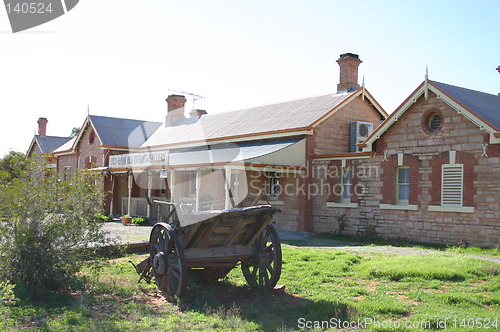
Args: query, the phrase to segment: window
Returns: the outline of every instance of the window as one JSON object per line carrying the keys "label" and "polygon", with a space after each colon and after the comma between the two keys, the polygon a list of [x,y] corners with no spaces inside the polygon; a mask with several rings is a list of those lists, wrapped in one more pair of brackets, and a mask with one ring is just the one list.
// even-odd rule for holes
{"label": "window", "polygon": [[193,198],[196,196],[197,186],[197,172],[195,171],[187,171],[186,173],[187,177],[186,182],[187,187],[186,188],[186,198]]}
{"label": "window", "polygon": [[428,123],[429,129],[432,133],[433,132],[439,129],[439,128],[441,124],[441,117],[439,113],[435,113],[431,115],[429,119],[429,125]]}
{"label": "window", "polygon": [[352,183],[352,170],[349,168],[342,168],[342,193],[341,202],[345,203],[351,201]]}
{"label": "window", "polygon": [[463,201],[463,164],[443,164],[442,167],[442,181],[441,204],[443,206],[461,206]]}
{"label": "window", "polygon": [[271,198],[276,198],[280,196],[281,190],[280,181],[281,173],[277,172],[267,172],[266,175],[267,182],[266,185],[266,192],[270,199]]}
{"label": "window", "polygon": [[89,134],[89,143],[91,146],[94,142],[95,138],[95,132],[91,129],[90,133]]}
{"label": "window", "polygon": [[68,180],[71,178],[71,166],[64,166],[63,175],[63,180],[67,181]]}
{"label": "window", "polygon": [[408,205],[409,203],[410,180],[409,171],[409,167],[398,167],[396,175],[396,205]]}
{"label": "window", "polygon": [[421,127],[424,132],[429,135],[436,135],[440,131],[442,127],[444,122],[444,118],[442,112],[437,109],[429,109],[422,115],[421,120]]}
{"label": "window", "polygon": [[84,159],[84,164],[86,169],[89,169],[96,166],[97,162],[97,157],[93,156],[89,156]]}

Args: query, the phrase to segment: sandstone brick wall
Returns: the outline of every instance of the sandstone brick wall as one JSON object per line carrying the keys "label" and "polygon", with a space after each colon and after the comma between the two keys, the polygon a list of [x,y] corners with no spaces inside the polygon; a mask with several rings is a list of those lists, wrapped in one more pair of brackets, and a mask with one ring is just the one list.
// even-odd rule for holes
{"label": "sandstone brick wall", "polygon": [[[376,143],[377,157],[352,161],[366,167],[378,167],[379,172],[371,172],[370,176],[359,179],[367,190],[359,196],[359,208],[326,208],[327,195],[315,200],[314,231],[319,232],[339,232],[338,216],[346,213],[346,223],[344,231],[353,234],[374,234],[384,237],[399,237],[422,242],[443,243],[456,245],[465,240],[471,245],[484,246],[497,246],[500,242],[500,144],[490,145],[483,152],[483,144],[488,144],[488,135],[465,117],[430,93],[428,100],[421,98],[397,120]],[[456,163],[464,164],[463,206],[474,207],[475,213],[429,211],[429,205],[441,205],[441,165],[449,163],[449,150],[456,151]],[[395,195],[395,167],[398,153],[403,153],[403,165],[410,167],[410,203],[418,206],[417,211],[379,209],[381,203],[394,205]],[[442,113],[442,127],[434,133],[425,132],[421,118],[430,110]],[[387,161],[383,159],[385,150]]]}
{"label": "sandstone brick wall", "polygon": [[345,153],[349,152],[350,128],[350,123],[354,121],[361,121],[373,123],[375,129],[381,122],[381,116],[371,104],[366,97],[363,101],[361,96],[359,96],[346,105],[320,124],[314,130],[314,147],[313,154],[324,154]]}
{"label": "sandstone brick wall", "polygon": [[57,169],[62,178],[65,168],[66,167],[71,167],[71,173],[74,174],[78,168],[78,155],[76,152],[75,154],[59,156],[57,160]]}
{"label": "sandstone brick wall", "polygon": [[[280,213],[275,214],[273,220],[277,228],[281,230],[296,231],[300,228],[304,220],[303,214],[301,214],[304,209],[304,200],[300,197],[302,196],[298,190],[300,187],[304,180],[302,176],[290,173],[283,173],[280,178],[280,184],[282,189],[283,189],[279,196],[270,200],[271,205],[277,206],[281,209]],[[265,185],[266,181],[264,171],[247,171],[246,176],[248,191],[246,197],[239,206],[249,206],[258,194],[260,190],[265,190]]]}
{"label": "sandstone brick wall", "polygon": [[275,216],[278,229],[292,231],[315,231],[315,220],[319,218],[317,212],[318,207],[317,200],[321,190],[328,191],[326,187],[335,185],[335,181],[340,180],[334,178],[326,179],[326,183],[316,183],[314,178],[313,159],[315,155],[322,154],[345,153],[349,152],[350,125],[351,121],[361,121],[372,122],[376,128],[381,122],[381,116],[368,100],[364,100],[359,96],[314,128],[313,135],[306,138],[306,176],[287,174],[282,178],[282,185],[289,189],[289,193],[283,193],[279,199],[283,204],[281,208],[282,212]]}
{"label": "sandstone brick wall", "polygon": [[[307,157],[310,174],[315,176],[308,179],[309,197],[305,197],[303,219],[304,228],[300,230],[320,232],[338,232],[338,219],[344,213],[354,214],[357,219],[360,212],[349,209],[332,211],[332,208],[326,208],[326,201],[339,202],[340,197],[334,193],[334,188],[338,188],[341,176],[318,174],[318,168],[324,167],[340,172],[341,168],[340,161],[323,164],[313,162],[314,155],[344,153],[349,153],[350,123],[354,121],[372,122],[375,128],[381,124],[381,116],[368,100],[359,96],[316,127],[308,147]],[[357,161],[349,161],[347,166],[356,169]],[[358,184],[358,179],[353,176],[353,187]],[[353,193],[352,202],[358,201],[356,193]],[[320,190],[317,195],[310,191]]]}

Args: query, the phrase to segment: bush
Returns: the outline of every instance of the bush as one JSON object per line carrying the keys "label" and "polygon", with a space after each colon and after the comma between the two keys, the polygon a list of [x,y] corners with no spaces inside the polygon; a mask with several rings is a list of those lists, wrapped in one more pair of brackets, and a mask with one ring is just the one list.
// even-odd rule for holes
{"label": "bush", "polygon": [[8,282],[2,282],[4,281],[0,282],[0,307],[5,306],[7,306],[15,304],[18,300],[15,295],[14,292],[14,285],[13,285]]}
{"label": "bush", "polygon": [[102,223],[95,222],[95,215],[99,213],[98,208],[102,203],[102,192],[95,184],[97,179],[86,174],[77,173],[68,181],[61,180],[56,172],[42,162],[30,161],[28,169],[10,183],[3,186],[0,196],[0,215],[4,216],[0,224],[0,279],[10,281],[16,284],[23,284],[37,290],[57,290],[70,289],[85,282],[78,272],[86,265],[94,268],[100,265],[99,260],[94,260],[99,246],[112,243],[109,236],[101,230]]}
{"label": "bush", "polygon": [[132,218],[132,223],[139,226],[148,225],[149,225],[149,218],[145,217],[136,217]]}
{"label": "bush", "polygon": [[107,222],[112,221],[112,217],[104,215],[105,214],[96,214],[94,218],[95,221],[102,222]]}

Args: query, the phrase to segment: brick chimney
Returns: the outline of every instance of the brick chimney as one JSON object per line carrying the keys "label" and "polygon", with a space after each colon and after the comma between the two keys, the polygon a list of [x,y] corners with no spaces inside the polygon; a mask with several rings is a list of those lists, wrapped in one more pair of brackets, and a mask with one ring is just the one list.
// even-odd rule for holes
{"label": "brick chimney", "polygon": [[198,109],[194,109],[189,113],[190,117],[198,117],[196,116],[201,117],[203,115],[204,115],[208,114],[206,110]]}
{"label": "brick chimney", "polygon": [[41,136],[46,136],[46,131],[47,127],[48,119],[43,117],[41,117],[37,120],[38,126],[38,135]]}
{"label": "brick chimney", "polygon": [[184,108],[186,101],[185,96],[181,95],[169,95],[166,100],[168,107],[168,112],[166,117],[165,126],[172,125],[180,120],[185,118],[184,113]]}
{"label": "brick chimney", "polygon": [[337,92],[348,90],[351,88],[359,88],[358,79],[358,65],[362,62],[357,54],[350,53],[340,54],[340,57],[337,61],[340,67],[340,80],[337,86]]}

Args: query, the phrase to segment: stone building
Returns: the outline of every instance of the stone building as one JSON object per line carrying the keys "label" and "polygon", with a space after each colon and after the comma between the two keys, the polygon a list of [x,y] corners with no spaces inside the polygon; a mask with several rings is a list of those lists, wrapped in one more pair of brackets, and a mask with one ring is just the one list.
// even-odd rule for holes
{"label": "stone building", "polygon": [[[498,246],[500,238],[500,97],[426,79],[381,126],[377,128],[362,145],[364,151],[353,155],[318,155],[314,157],[315,167],[323,169],[339,168],[350,175],[348,180],[340,179],[341,186],[353,188],[349,200],[343,200],[340,195],[321,195],[314,200],[314,232],[342,232],[354,234],[404,238],[424,242],[489,246]],[[340,180],[319,175],[314,181],[319,184],[329,181],[332,186]]]}

